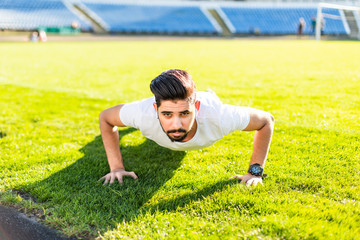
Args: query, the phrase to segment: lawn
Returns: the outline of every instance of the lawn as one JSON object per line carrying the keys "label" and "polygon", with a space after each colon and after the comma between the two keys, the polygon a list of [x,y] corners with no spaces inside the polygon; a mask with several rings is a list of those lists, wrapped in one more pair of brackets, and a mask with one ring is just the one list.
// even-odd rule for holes
{"label": "lawn", "polygon": [[[339,42],[242,40],[169,40],[164,41],[81,42],[15,43],[0,43],[0,204],[18,208],[68,236],[81,238],[124,239],[359,239],[360,233],[360,93],[360,42]],[[246,173],[252,151],[253,132],[234,132],[208,148],[196,151],[176,152],[165,149],[144,138],[139,131],[131,128],[119,128],[120,146],[126,168],[139,175],[139,180],[125,179],[124,185],[104,186],[97,180],[109,171],[98,125],[98,114],[104,109],[120,103],[133,101],[150,96],[149,82],[162,71],[171,68],[187,69],[192,75],[199,91],[210,89],[216,92],[224,103],[258,108],[272,113],[277,121],[265,171],[268,175],[263,186],[247,187],[229,179],[232,175]]]}

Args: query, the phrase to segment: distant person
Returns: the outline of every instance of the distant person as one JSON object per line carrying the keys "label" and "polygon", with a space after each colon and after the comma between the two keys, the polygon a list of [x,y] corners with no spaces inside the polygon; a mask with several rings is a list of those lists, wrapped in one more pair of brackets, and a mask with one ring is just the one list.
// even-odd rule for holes
{"label": "distant person", "polygon": [[306,23],[303,17],[302,17],[300,18],[299,19],[297,34],[299,38],[300,37],[303,35],[304,30],[306,26]]}
{"label": "distant person", "polygon": [[34,31],[30,34],[29,39],[29,41],[34,42],[38,42],[39,40],[39,32],[38,31]]}
{"label": "distant person", "polygon": [[263,170],[267,156],[274,128],[274,117],[269,113],[249,107],[241,107],[222,103],[215,93],[211,91],[197,93],[195,85],[190,74],[184,70],[172,69],[163,72],[151,81],[150,88],[154,96],[143,100],[130,103],[121,104],[102,111],[99,116],[100,128],[105,149],[111,171],[99,180],[104,180],[104,184],[113,183],[117,180],[122,184],[124,175],[137,179],[137,175],[133,172],[126,172],[119,146],[119,136],[115,126],[124,127],[129,126],[140,130],[145,137],[151,139],[161,146],[178,151],[194,150],[209,147],[226,135],[236,130],[245,131],[256,131],[253,146],[253,152],[247,174],[243,175],[236,175],[232,178],[236,178],[247,185],[253,185],[262,184]]}
{"label": "distant person", "polygon": [[47,35],[45,31],[41,30],[39,32],[39,40],[42,42],[46,42],[47,40]]}
{"label": "distant person", "polygon": [[80,29],[80,23],[77,21],[73,21],[71,25],[71,27],[73,31],[74,32],[78,32]]}
{"label": "distant person", "polygon": [[321,18],[320,25],[321,23],[320,27],[321,31],[321,35],[324,35],[324,31],[326,22],[324,18],[322,16]]}
{"label": "distant person", "polygon": [[316,18],[313,16],[311,19],[311,33],[314,34],[315,34],[316,24]]}

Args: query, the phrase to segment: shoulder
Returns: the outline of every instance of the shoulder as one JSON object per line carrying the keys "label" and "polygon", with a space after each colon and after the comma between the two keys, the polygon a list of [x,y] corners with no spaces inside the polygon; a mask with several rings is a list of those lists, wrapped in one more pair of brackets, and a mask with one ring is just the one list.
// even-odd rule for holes
{"label": "shoulder", "polygon": [[209,90],[205,91],[197,92],[196,98],[200,101],[206,105],[217,105],[222,104],[220,99],[219,98],[216,94],[216,93],[211,90]]}
{"label": "shoulder", "polygon": [[141,100],[128,103],[125,103],[123,106],[122,111],[124,108],[124,111],[141,111],[137,113],[143,113],[148,112],[148,111],[153,109],[153,103],[155,102],[155,98],[154,97],[150,97],[150,98],[143,99]]}
{"label": "shoulder", "polygon": [[136,101],[124,104],[120,111],[120,118],[123,123],[127,126],[131,126],[139,129],[144,123],[145,122],[150,119],[156,119],[156,113],[153,104],[155,101],[154,97],[150,97],[139,101]]}
{"label": "shoulder", "polygon": [[197,92],[196,100],[200,101],[200,108],[198,114],[199,117],[211,117],[218,118],[221,110],[222,103],[218,96],[213,92],[213,91],[209,90],[205,92]]}
{"label": "shoulder", "polygon": [[250,108],[226,104],[223,104],[219,98],[215,93],[211,91],[205,92],[200,92],[198,100],[200,101],[200,107],[198,116],[200,121],[211,121],[215,123],[220,125],[222,130],[223,134],[226,135],[233,131],[238,130],[242,130],[248,125],[250,117],[249,110]]}

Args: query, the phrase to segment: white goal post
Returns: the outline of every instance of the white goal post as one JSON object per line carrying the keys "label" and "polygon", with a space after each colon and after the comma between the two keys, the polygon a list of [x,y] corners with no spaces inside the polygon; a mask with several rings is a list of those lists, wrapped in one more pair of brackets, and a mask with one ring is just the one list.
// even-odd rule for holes
{"label": "white goal post", "polygon": [[356,11],[360,11],[360,7],[350,6],[334,4],[326,3],[319,3],[317,9],[316,30],[315,28],[316,38],[316,40],[320,40],[321,38],[321,27],[323,19],[326,15],[322,13],[322,9],[325,8],[340,9],[345,10]]}

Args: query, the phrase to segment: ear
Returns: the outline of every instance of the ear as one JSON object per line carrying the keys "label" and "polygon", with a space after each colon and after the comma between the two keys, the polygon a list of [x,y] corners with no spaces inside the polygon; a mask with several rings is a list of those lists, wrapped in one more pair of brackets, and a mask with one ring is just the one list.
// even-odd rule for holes
{"label": "ear", "polygon": [[157,104],[155,103],[153,103],[154,108],[157,113]]}
{"label": "ear", "polygon": [[195,103],[195,107],[199,112],[200,106],[200,102],[198,99]]}

